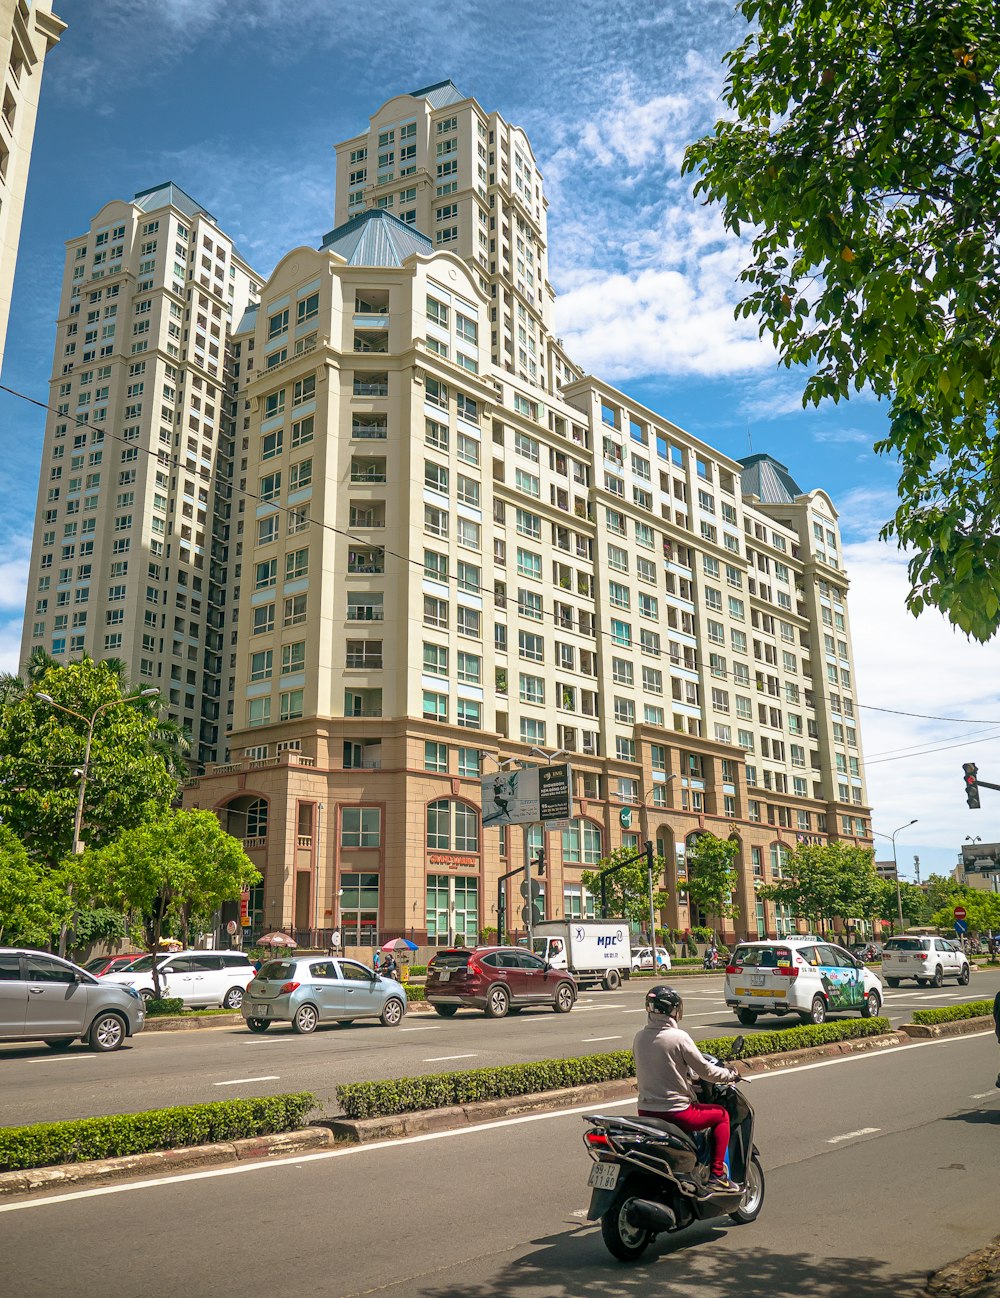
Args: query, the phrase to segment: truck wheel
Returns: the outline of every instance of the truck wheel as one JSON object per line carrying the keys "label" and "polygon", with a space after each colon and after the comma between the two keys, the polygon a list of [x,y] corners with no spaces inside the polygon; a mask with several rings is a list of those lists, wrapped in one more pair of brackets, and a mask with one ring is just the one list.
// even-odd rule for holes
{"label": "truck wheel", "polygon": [[617,970],[613,969],[607,971],[602,983],[603,988],[608,991],[614,991],[620,986],[621,982],[620,974]]}

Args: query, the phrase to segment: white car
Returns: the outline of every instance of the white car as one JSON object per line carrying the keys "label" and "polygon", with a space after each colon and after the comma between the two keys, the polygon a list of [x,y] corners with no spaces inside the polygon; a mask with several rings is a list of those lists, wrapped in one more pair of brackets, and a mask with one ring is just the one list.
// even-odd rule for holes
{"label": "white car", "polygon": [[882,958],[882,974],[890,988],[898,987],[902,979],[913,979],[920,985],[941,986],[945,977],[955,977],[960,985],[968,985],[970,978],[970,967],[964,952],[949,940],[938,937],[904,935],[891,938],[885,943]]}
{"label": "white car", "polygon": [[[636,972],[653,969],[653,959],[652,948],[647,946],[633,951],[631,958],[631,971]],[[656,947],[656,969],[668,972],[671,968],[671,957],[664,947]]]}
{"label": "white car", "polygon": [[[190,950],[158,957],[160,989],[162,997],[182,999],[185,1008],[216,1006],[235,1010],[240,1008],[246,987],[254,977],[254,966],[243,952]],[[155,996],[153,977],[154,956],[150,954],[138,960],[121,973],[110,973],[101,980],[133,988],[147,1001]]]}
{"label": "white car", "polygon": [[844,949],[833,944],[797,938],[759,941],[739,944],[731,955],[726,969],[725,999],[743,1025],[753,1025],[760,1014],[797,1014],[807,1023],[819,1024],[826,1020],[828,1012],[857,1011],[864,1017],[875,1017],[883,1006],[880,980]]}

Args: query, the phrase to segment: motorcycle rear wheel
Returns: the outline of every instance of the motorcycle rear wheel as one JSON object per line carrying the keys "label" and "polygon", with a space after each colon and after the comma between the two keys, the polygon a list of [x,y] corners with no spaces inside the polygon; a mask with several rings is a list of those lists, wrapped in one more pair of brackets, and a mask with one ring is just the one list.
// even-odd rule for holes
{"label": "motorcycle rear wheel", "polygon": [[762,1209],[765,1191],[765,1183],[763,1171],[758,1155],[754,1152],[747,1167],[745,1192],[739,1208],[729,1215],[736,1224],[748,1224],[754,1221]]}
{"label": "motorcycle rear wheel", "polygon": [[639,1196],[623,1186],[618,1192],[609,1210],[601,1219],[602,1236],[608,1249],[614,1257],[624,1262],[637,1261],[646,1250],[655,1236],[651,1230],[631,1226],[626,1219],[626,1212],[630,1202]]}

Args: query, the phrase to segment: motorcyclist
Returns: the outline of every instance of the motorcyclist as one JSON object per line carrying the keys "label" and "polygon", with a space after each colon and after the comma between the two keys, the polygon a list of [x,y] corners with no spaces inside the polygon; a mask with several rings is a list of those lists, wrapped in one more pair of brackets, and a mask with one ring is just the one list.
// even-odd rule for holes
{"label": "motorcyclist", "polygon": [[727,1084],[739,1078],[739,1072],[710,1064],[699,1051],[690,1035],[679,1026],[683,1013],[683,999],[671,986],[661,984],[651,988],[646,994],[647,1025],[638,1032],[633,1043],[639,1098],[638,1116],[666,1119],[688,1133],[710,1129],[712,1144],[710,1176],[706,1186],[706,1194],[738,1190],[737,1186],[727,1177],[725,1162],[730,1136],[729,1115],[723,1107],[698,1103],[691,1082],[692,1074],[706,1081]]}

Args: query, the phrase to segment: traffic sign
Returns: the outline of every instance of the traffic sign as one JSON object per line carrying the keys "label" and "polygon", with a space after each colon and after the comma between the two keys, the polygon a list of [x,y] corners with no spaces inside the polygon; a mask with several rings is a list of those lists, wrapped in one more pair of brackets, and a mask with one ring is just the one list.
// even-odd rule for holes
{"label": "traffic sign", "polygon": [[954,925],[956,935],[961,936],[965,934],[968,930],[968,924],[966,920],[962,919],[956,919]]}
{"label": "traffic sign", "polygon": [[968,912],[964,906],[959,905],[954,907],[953,914],[955,920],[965,920]]}

